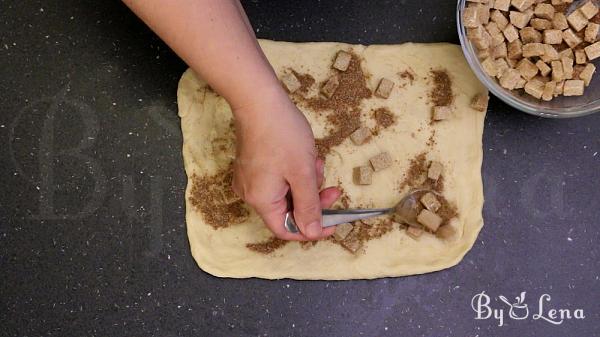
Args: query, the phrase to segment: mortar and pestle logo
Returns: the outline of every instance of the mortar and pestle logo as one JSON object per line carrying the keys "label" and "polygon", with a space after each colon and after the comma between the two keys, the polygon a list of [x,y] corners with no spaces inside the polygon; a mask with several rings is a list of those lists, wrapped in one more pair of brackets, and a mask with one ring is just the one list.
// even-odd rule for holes
{"label": "mortar and pestle logo", "polygon": [[515,297],[516,303],[510,303],[507,298],[501,295],[497,297],[510,307],[509,313],[509,317],[516,320],[521,320],[525,319],[529,316],[529,312],[528,305],[524,303],[525,299],[526,292],[521,292],[520,296]]}

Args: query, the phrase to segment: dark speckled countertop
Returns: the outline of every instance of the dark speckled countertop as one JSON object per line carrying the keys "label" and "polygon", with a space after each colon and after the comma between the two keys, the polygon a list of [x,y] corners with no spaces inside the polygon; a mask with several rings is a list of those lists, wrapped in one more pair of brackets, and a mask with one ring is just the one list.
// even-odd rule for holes
{"label": "dark speckled countertop", "polygon": [[[520,113],[492,98],[484,134],[485,227],[462,263],[451,269],[426,275],[370,281],[316,282],[217,279],[199,270],[191,256],[185,231],[183,194],[185,185],[176,102],[176,84],[186,66],[118,1],[0,1],[0,155],[0,336],[527,336],[599,336],[600,330],[600,114],[569,120],[545,120]],[[292,41],[342,41],[356,44],[456,41],[454,0],[312,1],[256,0],[243,3],[259,37]],[[505,295],[510,302],[524,290],[530,316],[523,320],[510,319],[508,308],[497,296]],[[477,320],[470,302],[483,291],[491,298],[488,306],[483,295],[475,298],[504,316],[503,325],[493,318]],[[548,321],[552,308],[569,310],[572,318],[555,325]],[[550,294],[549,302],[542,297],[543,315],[537,317],[541,295]],[[524,315],[524,307],[514,307],[513,317]]]}

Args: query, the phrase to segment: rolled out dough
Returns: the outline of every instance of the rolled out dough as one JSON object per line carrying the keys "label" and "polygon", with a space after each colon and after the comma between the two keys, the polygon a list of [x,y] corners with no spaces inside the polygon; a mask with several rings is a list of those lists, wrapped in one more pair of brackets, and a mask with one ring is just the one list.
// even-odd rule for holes
{"label": "rolled out dough", "polygon": [[[362,102],[362,122],[371,127],[375,126],[369,111],[385,105],[395,114],[397,121],[393,126],[382,131],[367,144],[356,146],[348,139],[326,156],[326,186],[341,185],[351,198],[353,207],[391,207],[400,199],[402,191],[397,190],[409,166],[409,161],[422,151],[428,151],[427,158],[445,164],[445,183],[444,196],[458,208],[458,219],[453,224],[458,232],[452,239],[442,240],[426,233],[418,240],[411,239],[404,230],[396,229],[379,238],[367,242],[363,253],[353,254],[333,242],[323,241],[307,249],[294,241],[268,255],[248,250],[246,244],[264,241],[273,236],[253,211],[245,222],[225,228],[215,229],[207,224],[200,213],[191,204],[192,175],[210,175],[227,166],[234,156],[233,135],[230,129],[231,111],[225,100],[216,94],[190,70],[185,72],[179,83],[178,100],[183,136],[183,153],[188,182],[186,193],[186,214],[187,228],[192,254],[201,269],[215,276],[238,278],[256,277],[270,279],[288,278],[297,279],[368,279],[425,273],[455,266],[473,245],[482,226],[483,189],[480,170],[482,161],[482,136],[485,113],[470,108],[470,101],[477,93],[488,94],[471,72],[458,47],[450,44],[352,45],[337,43],[292,43],[261,40],[261,46],[279,76],[290,69],[313,75],[318,85],[332,73],[331,64],[338,49],[351,50],[362,58],[362,68],[368,76],[368,84],[373,91],[382,77],[392,79],[396,84],[389,99],[373,98]],[[428,94],[432,87],[429,74],[434,69],[446,69],[453,82],[454,101],[452,119],[430,125],[431,109]],[[352,167],[366,164],[368,158],[387,150],[394,160],[393,166],[373,175],[373,185],[359,186],[352,183]],[[316,138],[326,135],[326,122],[323,116],[299,105],[311,124]],[[403,83],[400,73],[409,70],[416,76],[413,83]],[[435,144],[429,150],[426,145],[434,129]]]}

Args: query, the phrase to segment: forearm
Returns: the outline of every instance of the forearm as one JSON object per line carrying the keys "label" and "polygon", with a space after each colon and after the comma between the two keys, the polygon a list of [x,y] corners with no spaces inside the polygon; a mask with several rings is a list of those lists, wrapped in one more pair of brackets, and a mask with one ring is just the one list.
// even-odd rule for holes
{"label": "forearm", "polygon": [[156,0],[122,0],[129,7],[169,45],[178,55],[214,89],[228,100],[234,109],[254,104],[266,95],[278,94],[282,90],[274,73],[257,42],[255,36],[242,8],[237,0],[178,0],[174,1]]}

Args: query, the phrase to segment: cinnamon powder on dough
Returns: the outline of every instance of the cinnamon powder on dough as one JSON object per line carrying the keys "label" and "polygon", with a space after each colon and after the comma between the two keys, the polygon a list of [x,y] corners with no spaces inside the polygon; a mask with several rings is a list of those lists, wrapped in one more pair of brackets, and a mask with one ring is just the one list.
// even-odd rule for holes
{"label": "cinnamon powder on dough", "polygon": [[284,240],[276,238],[277,237],[273,237],[264,242],[256,243],[249,243],[245,246],[251,250],[260,253],[267,254],[271,253],[280,248],[286,245],[289,241]]}
{"label": "cinnamon powder on dough", "polygon": [[327,98],[320,96],[311,97],[309,98],[295,97],[299,102],[315,112],[328,113],[327,117],[330,127],[328,135],[315,141],[319,157],[323,158],[329,153],[330,149],[340,144],[354,132],[360,125],[360,105],[363,100],[372,97],[372,92],[367,86],[367,79],[361,67],[360,57],[355,54],[351,53],[352,58],[347,70],[343,72],[333,69],[339,80],[339,85],[331,98]]}
{"label": "cinnamon powder on dough", "polygon": [[233,177],[233,171],[231,165],[228,168],[214,175],[201,177],[195,174],[191,176],[192,182],[191,195],[189,199],[191,204],[201,213],[205,221],[215,229],[228,227],[230,225],[240,223],[247,219],[249,212],[246,208],[242,200],[237,197],[231,189],[231,185]]}
{"label": "cinnamon powder on dough", "polygon": [[430,93],[430,98],[434,106],[447,106],[452,104],[454,97],[452,89],[452,81],[449,76],[446,70],[431,70],[431,78],[433,82],[433,87]]}

